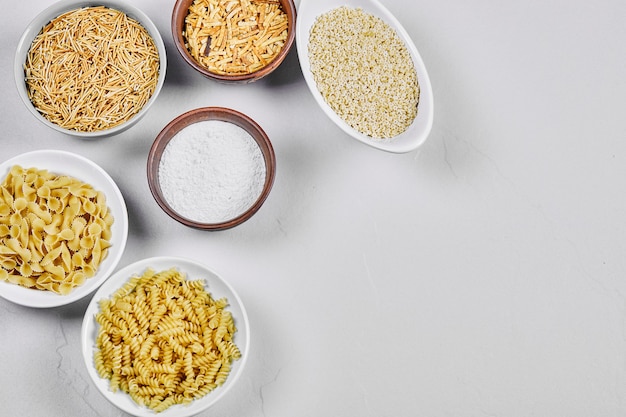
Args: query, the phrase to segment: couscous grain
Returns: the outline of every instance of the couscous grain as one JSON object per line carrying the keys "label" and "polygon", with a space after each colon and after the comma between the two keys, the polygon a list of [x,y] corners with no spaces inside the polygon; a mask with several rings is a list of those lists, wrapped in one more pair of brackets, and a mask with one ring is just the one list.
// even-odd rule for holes
{"label": "couscous grain", "polygon": [[395,31],[381,19],[360,9],[342,6],[318,16],[311,28],[308,47],[311,70],[318,89],[329,106],[347,123],[359,132],[377,139],[388,139],[403,133],[416,118],[420,91],[416,71],[408,49]]}

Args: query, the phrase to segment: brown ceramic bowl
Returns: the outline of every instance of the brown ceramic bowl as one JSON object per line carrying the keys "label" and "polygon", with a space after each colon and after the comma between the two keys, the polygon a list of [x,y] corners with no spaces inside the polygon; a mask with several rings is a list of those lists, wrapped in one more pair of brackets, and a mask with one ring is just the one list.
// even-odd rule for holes
{"label": "brown ceramic bowl", "polygon": [[243,74],[224,75],[211,72],[192,57],[187,48],[185,40],[183,36],[183,31],[188,10],[194,0],[177,0],[174,6],[172,15],[171,26],[172,33],[175,45],[178,51],[185,61],[193,68],[206,77],[215,80],[226,83],[246,83],[253,82],[262,78],[274,71],[283,61],[288,54],[295,40],[296,8],[293,0],[279,0],[283,11],[287,14],[288,22],[288,32],[287,39],[281,51],[270,63],[251,73]]}
{"label": "brown ceramic bowl", "polygon": [[[243,223],[252,217],[260,208],[268,197],[274,182],[276,169],[276,161],[273,147],[267,135],[256,122],[246,115],[235,110],[219,107],[205,107],[189,111],[173,119],[157,136],[148,154],[147,167],[148,184],[152,194],[157,203],[170,217],[187,226],[204,230],[215,231],[228,229]],[[159,169],[164,152],[170,141],[178,132],[198,122],[213,120],[231,123],[243,129],[250,134],[260,149],[265,167],[265,177],[262,190],[251,205],[239,214],[227,220],[211,223],[206,223],[185,217],[172,208],[165,197],[159,181]]]}

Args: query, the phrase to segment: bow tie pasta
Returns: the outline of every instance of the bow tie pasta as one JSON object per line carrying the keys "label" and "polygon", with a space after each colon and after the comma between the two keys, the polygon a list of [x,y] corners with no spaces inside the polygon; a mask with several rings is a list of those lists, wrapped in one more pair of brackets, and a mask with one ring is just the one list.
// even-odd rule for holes
{"label": "bow tie pasta", "polygon": [[113,217],[109,210],[104,193],[96,190],[90,185],[72,177],[54,174],[37,168],[24,168],[15,164],[0,186],[0,280],[35,289],[51,291],[63,295],[69,294],[73,288],[79,286],[95,274],[100,264],[107,255],[110,244]]}

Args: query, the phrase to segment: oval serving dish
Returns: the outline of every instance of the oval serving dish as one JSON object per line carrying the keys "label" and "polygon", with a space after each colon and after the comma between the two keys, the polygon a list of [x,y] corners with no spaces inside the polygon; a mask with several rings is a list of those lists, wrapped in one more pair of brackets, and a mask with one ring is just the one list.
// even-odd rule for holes
{"label": "oval serving dish", "polygon": [[[324,112],[336,125],[353,138],[369,146],[392,153],[404,153],[412,151],[422,145],[427,138],[431,130],[433,122],[433,95],[430,80],[426,68],[418,51],[409,35],[394,15],[377,0],[301,0],[298,12],[298,24],[296,28],[296,45],[301,68],[307,85],[318,104]],[[341,6],[360,9],[381,19],[395,31],[406,46],[411,56],[417,75],[420,91],[417,115],[410,126],[403,133],[388,139],[376,139],[359,132],[343,120],[328,104],[319,91],[310,68],[308,49],[310,31],[317,17],[323,14]]]}

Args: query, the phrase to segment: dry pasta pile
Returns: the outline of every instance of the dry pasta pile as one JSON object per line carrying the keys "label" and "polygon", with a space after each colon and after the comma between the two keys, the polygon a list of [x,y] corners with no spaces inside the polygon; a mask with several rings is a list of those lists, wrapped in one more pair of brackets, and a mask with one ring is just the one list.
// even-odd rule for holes
{"label": "dry pasta pile", "polygon": [[90,185],[72,177],[55,175],[47,171],[34,168],[25,169],[18,165],[13,165],[0,187],[0,281],[5,281],[31,288],[50,291],[65,295],[94,275],[107,254],[110,246],[111,229],[114,219],[108,208],[104,193],[96,190]]}
{"label": "dry pasta pile", "polygon": [[122,12],[100,6],[77,9],[60,15],[43,28],[31,45],[24,67],[29,97],[33,104],[44,117],[63,128],[84,132],[92,132],[111,128],[128,120],[141,110],[153,94],[157,86],[159,70],[159,55],[153,40],[145,28]]}
{"label": "dry pasta pile", "polygon": [[224,383],[230,371],[232,362],[240,358],[242,354],[232,340],[236,329],[231,313],[224,308],[229,304],[226,299],[215,300],[205,291],[203,280],[187,280],[184,274],[173,268],[158,272],[148,269],[140,276],[134,276],[109,299],[101,300],[96,318],[100,326],[96,338],[95,366],[99,375],[110,380],[110,386],[113,391],[121,390],[127,393],[139,404],[160,412],[175,404],[186,404],[207,394]]}
{"label": "dry pasta pile", "polygon": [[189,51],[194,59],[210,71],[217,74],[244,74],[253,72],[267,65],[277,56],[284,46],[288,32],[288,19],[278,0],[194,0],[185,21],[184,37]]}

